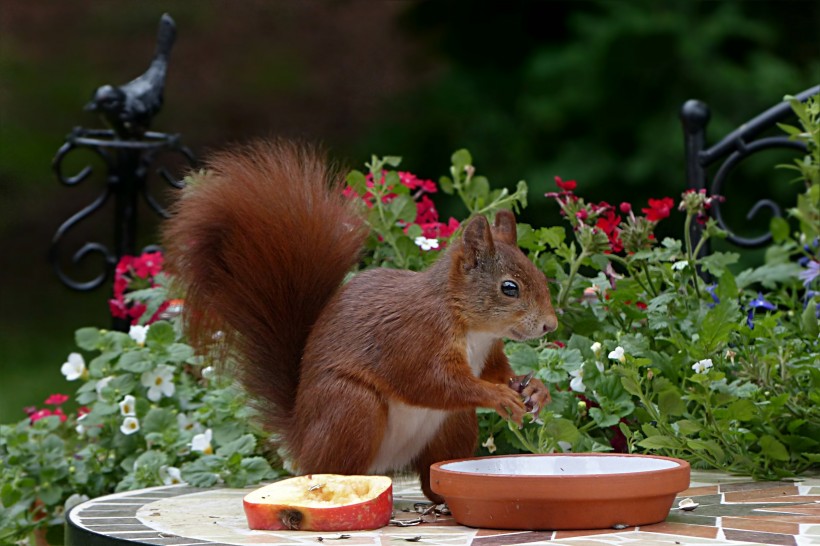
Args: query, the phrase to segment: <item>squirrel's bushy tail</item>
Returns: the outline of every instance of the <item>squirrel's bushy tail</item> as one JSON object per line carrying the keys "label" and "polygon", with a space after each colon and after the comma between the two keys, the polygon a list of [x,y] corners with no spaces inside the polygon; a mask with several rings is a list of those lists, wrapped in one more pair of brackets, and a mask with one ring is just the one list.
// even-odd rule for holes
{"label": "squirrel's bushy tail", "polygon": [[174,217],[165,224],[164,241],[170,270],[185,287],[185,323],[191,343],[202,350],[218,343],[237,364],[235,374],[259,407],[264,426],[287,435],[299,380],[299,364],[311,327],[359,257],[365,234],[364,226],[341,193],[342,176],[330,169],[323,155],[306,146],[283,141],[259,142],[212,156],[203,174],[193,177],[177,204]]}

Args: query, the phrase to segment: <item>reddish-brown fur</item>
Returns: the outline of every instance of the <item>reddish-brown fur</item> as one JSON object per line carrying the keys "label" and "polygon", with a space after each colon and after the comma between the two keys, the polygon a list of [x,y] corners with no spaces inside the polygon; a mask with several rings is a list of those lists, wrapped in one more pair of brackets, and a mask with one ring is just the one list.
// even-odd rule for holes
{"label": "reddish-brown fur", "polygon": [[[185,307],[188,331],[195,344],[208,346],[217,330],[237,363],[237,376],[261,409],[266,426],[277,432],[301,472],[353,474],[396,469],[408,465],[418,471],[427,497],[440,501],[429,489],[429,465],[435,461],[472,455],[478,438],[474,408],[489,407],[520,422],[525,409],[519,394],[507,386],[513,373],[503,352],[502,337],[533,339],[557,326],[544,277],[516,246],[514,216],[500,211],[492,228],[483,217],[474,218],[438,261],[423,273],[381,268],[361,272],[343,285],[344,276],[357,261],[365,233],[361,222],[340,195],[339,178],[326,170],[324,161],[315,152],[278,140],[218,154],[210,161],[205,179],[186,190],[165,233],[169,260],[187,290]],[[539,404],[548,399],[547,388],[535,379],[523,394]],[[405,453],[388,444],[387,437],[406,440],[406,434],[423,442]],[[501,292],[503,280],[514,281],[521,291],[515,298]],[[407,434],[395,416],[407,414]]]}

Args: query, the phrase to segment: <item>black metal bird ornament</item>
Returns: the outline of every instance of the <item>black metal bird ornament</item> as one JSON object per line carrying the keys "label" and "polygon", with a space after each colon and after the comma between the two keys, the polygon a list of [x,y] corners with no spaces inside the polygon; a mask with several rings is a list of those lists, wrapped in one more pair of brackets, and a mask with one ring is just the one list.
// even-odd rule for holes
{"label": "black metal bird ornament", "polygon": [[86,110],[98,112],[120,138],[127,139],[139,138],[149,129],[152,119],[162,108],[168,58],[176,37],[176,24],[170,15],[166,13],[160,19],[155,53],[149,68],[141,75],[129,82],[120,86],[104,85],[96,90],[92,99],[85,107]]}

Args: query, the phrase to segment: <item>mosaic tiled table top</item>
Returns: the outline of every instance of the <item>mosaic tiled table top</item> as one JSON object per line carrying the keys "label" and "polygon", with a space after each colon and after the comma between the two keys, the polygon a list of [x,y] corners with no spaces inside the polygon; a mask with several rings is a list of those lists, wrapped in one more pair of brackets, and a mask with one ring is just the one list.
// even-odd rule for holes
{"label": "mosaic tiled table top", "polygon": [[[680,494],[666,520],[659,524],[616,530],[570,531],[504,531],[463,527],[449,517],[439,517],[436,522],[410,527],[389,526],[377,531],[349,533],[350,537],[340,538],[339,533],[252,531],[247,528],[241,499],[249,490],[229,489],[198,489],[183,485],[153,488],[116,494],[87,501],[71,511],[66,531],[67,546],[85,546],[143,544],[185,546],[263,545],[300,546],[319,543],[336,546],[407,546],[411,543],[454,546],[571,545],[579,546],[638,545],[820,545],[820,477],[778,482],[753,482],[746,478],[732,477],[716,473],[694,471],[689,489]],[[394,482],[396,517],[400,519],[413,504],[424,500],[415,482],[398,480]],[[700,505],[692,512],[676,510],[678,500],[689,497]]]}

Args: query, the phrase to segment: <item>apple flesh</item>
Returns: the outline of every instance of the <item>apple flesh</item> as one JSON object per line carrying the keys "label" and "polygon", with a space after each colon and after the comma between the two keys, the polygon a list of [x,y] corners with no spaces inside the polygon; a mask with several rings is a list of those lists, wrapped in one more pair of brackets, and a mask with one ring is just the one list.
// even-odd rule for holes
{"label": "apple flesh", "polygon": [[388,525],[393,510],[392,481],[388,476],[353,476],[330,474],[314,474],[287,479],[264,486],[246,495],[243,501],[245,513],[250,529],[261,530],[346,531],[376,529]]}

